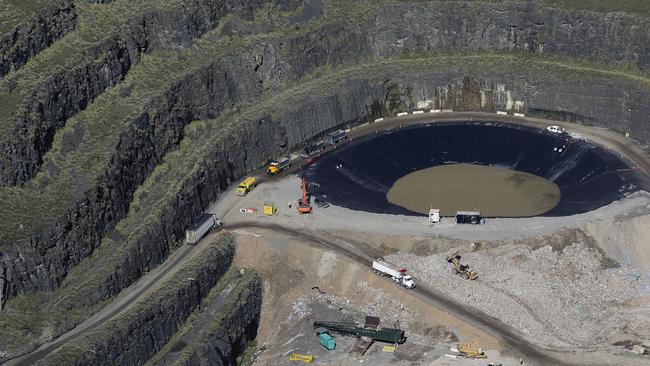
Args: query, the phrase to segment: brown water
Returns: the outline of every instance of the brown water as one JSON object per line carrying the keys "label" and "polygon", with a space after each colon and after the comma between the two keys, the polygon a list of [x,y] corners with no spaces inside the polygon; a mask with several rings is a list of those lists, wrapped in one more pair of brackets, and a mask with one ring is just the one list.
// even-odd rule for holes
{"label": "brown water", "polygon": [[388,201],[394,204],[419,213],[428,214],[430,208],[441,208],[441,215],[452,216],[459,210],[478,210],[486,217],[498,216],[517,217],[541,215],[556,206],[560,199],[560,190],[556,184],[538,176],[504,168],[469,164],[452,164],[438,166],[417,171],[403,177],[396,181],[387,194]]}

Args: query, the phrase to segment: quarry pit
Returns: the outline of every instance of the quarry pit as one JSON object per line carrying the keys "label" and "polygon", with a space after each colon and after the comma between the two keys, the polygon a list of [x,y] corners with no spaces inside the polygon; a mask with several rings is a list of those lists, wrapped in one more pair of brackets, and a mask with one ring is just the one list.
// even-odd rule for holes
{"label": "quarry pit", "polygon": [[[317,365],[471,366],[476,365],[650,365],[650,79],[650,5],[642,1],[236,0],[10,0],[0,5],[0,365],[293,365],[310,356]],[[314,321],[355,323],[330,329],[336,348],[315,334]],[[464,342],[482,348],[487,359],[463,358]],[[373,341],[339,332],[351,328],[378,337]],[[385,342],[387,334],[405,334],[396,344]],[[378,324],[393,331],[373,331]]]}

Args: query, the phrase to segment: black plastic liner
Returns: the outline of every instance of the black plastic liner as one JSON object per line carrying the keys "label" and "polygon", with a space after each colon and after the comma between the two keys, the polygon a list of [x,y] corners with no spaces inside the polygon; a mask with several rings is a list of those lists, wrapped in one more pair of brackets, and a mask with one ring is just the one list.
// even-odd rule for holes
{"label": "black plastic liner", "polygon": [[[366,136],[338,148],[305,168],[304,173],[316,193],[335,205],[366,212],[420,216],[419,214],[387,202],[386,194],[398,179],[412,172],[434,166],[456,163],[466,163],[499,166],[540,176],[556,183],[560,187],[561,198],[556,207],[540,216],[564,216],[583,213],[599,208],[642,188],[647,189],[647,177],[610,152],[591,143],[529,127],[488,122],[438,123],[389,130]],[[567,145],[561,153],[555,150]]]}

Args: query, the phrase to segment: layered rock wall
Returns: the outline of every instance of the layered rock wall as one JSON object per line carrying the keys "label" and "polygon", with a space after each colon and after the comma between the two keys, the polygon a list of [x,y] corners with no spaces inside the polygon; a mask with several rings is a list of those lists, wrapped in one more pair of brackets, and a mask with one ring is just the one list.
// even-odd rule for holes
{"label": "layered rock wall", "polygon": [[[178,329],[186,318],[201,304],[203,298],[230,267],[234,253],[234,247],[231,236],[221,235],[216,244],[203,242],[207,247],[169,279],[166,284],[120,315],[70,343],[60,350],[39,361],[40,365],[141,365],[163,347]],[[90,348],[94,352],[86,352]],[[246,310],[245,305],[241,310]]]}
{"label": "layered rock wall", "polygon": [[48,47],[58,39],[75,29],[77,21],[77,13],[73,0],[52,0],[53,5],[49,5],[29,19],[24,19],[9,32],[0,36],[0,77],[20,68],[32,57]]}

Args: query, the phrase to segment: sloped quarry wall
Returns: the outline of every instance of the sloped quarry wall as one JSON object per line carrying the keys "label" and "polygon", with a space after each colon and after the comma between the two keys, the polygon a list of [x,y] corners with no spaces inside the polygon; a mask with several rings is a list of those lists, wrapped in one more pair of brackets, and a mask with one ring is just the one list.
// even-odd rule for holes
{"label": "sloped quarry wall", "polygon": [[12,71],[21,67],[32,57],[48,47],[58,39],[76,28],[77,16],[75,5],[73,0],[51,0],[57,3],[40,12],[31,19],[25,19],[17,25],[9,32],[0,36],[0,78]]}
{"label": "sloped quarry wall", "polygon": [[[451,52],[490,50],[519,50],[524,52],[624,61],[646,70],[650,65],[650,32],[645,31],[645,20],[634,16],[554,9],[533,3],[514,3],[446,2],[401,2],[380,7],[373,22],[332,34],[334,38],[318,38],[318,33],[306,40],[304,51],[308,56],[322,58],[336,64],[342,60],[350,61],[359,56],[368,54],[381,58],[410,53]],[[192,40],[209,30],[224,14],[231,13],[247,16],[265,0],[216,2],[211,0],[188,4],[187,14],[151,13],[132,19],[112,37],[92,48],[88,58],[77,67],[47,80],[42,88],[35,90],[25,99],[15,117],[15,136],[0,143],[0,179],[0,184],[9,185],[21,184],[33,177],[40,167],[42,157],[48,150],[54,133],[70,117],[81,110],[104,90],[120,81],[142,53],[155,48],[178,49],[188,47]],[[334,47],[347,34],[357,34],[349,41],[357,47],[347,55]],[[274,0],[280,9],[293,9],[300,4],[301,0]],[[323,43],[320,51],[310,48],[315,42]],[[289,42],[285,50],[297,48]],[[308,63],[302,66],[309,69]]]}
{"label": "sloped quarry wall", "polygon": [[256,337],[260,319],[262,302],[262,286],[259,276],[255,275],[239,285],[230,296],[228,307],[222,313],[218,315],[218,319],[211,324],[203,331],[204,337],[196,343],[191,345],[174,365],[198,366],[202,365],[221,366],[238,366],[237,357],[242,354],[252,340]]}
{"label": "sloped quarry wall", "polygon": [[[184,49],[190,47],[194,39],[209,31],[225,16],[231,14],[247,19],[265,3],[273,3],[275,0],[232,0],[227,1],[203,0],[188,2],[188,7],[181,12],[159,11],[140,14],[128,20],[116,30],[114,34],[95,44],[88,46],[87,54],[75,66],[59,72],[44,80],[38,87],[28,91],[24,99],[20,101],[15,113],[9,118],[13,124],[13,134],[0,137],[0,185],[19,185],[34,177],[42,163],[42,157],[50,148],[54,134],[65,124],[66,120],[85,108],[107,88],[116,84],[124,78],[133,65],[137,63],[143,53],[158,49]],[[297,6],[300,0],[282,0],[279,7],[290,9]]]}
{"label": "sloped quarry wall", "polygon": [[[57,352],[51,354],[37,363],[43,365],[141,365],[161,349],[180,327],[185,319],[199,306],[205,296],[230,267],[234,253],[234,245],[230,236],[221,234],[214,243],[203,243],[206,247],[176,273],[161,287],[136,304],[129,310],[70,343]],[[241,308],[242,313],[251,312],[248,316],[254,318],[259,312],[259,308],[247,308],[245,303]],[[257,297],[261,296],[258,285]],[[94,351],[88,353],[87,348]]]}
{"label": "sloped quarry wall", "polygon": [[[648,91],[636,82],[550,67],[536,69],[524,63],[495,62],[483,67],[480,59],[463,65],[432,64],[398,66],[382,71],[380,67],[372,77],[351,77],[332,94],[314,95],[294,103],[290,110],[260,120],[275,132],[266,135],[265,129],[251,129],[248,135],[237,137],[212,157],[215,168],[207,168],[204,175],[186,187],[188,195],[173,211],[161,232],[152,233],[152,237],[163,240],[158,245],[168,247],[170,241],[182,236],[183,227],[230,183],[262,163],[265,159],[341,124],[354,124],[404,108],[415,108],[420,101],[433,100],[433,105],[461,110],[494,110],[507,107],[510,101],[519,101],[522,109],[583,122],[611,127],[650,142],[650,131],[647,122],[648,110]],[[150,110],[134,120],[131,129],[116,146],[116,153],[100,181],[67,215],[41,234],[4,246],[0,254],[7,280],[5,298],[21,293],[56,288],[72,266],[91,253],[101,239],[126,212],[133,193],[168,151],[176,147],[181,139],[183,126],[194,118],[211,118],[241,100],[253,101],[260,97],[264,89],[279,90],[286,81],[294,81],[311,70],[324,64],[337,65],[360,60],[364,53],[401,53],[382,44],[392,41],[375,33],[371,42],[366,36],[367,30],[329,26],[308,35],[262,44],[249,53],[218,62],[172,86],[166,96],[152,102]],[[454,34],[438,35],[434,32],[424,37],[458,37]]]}

